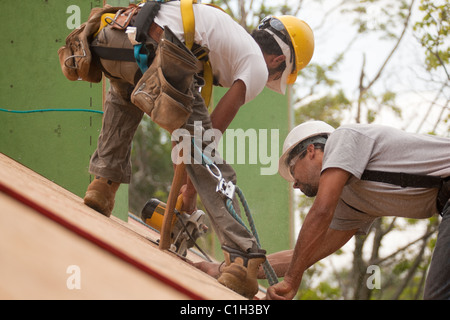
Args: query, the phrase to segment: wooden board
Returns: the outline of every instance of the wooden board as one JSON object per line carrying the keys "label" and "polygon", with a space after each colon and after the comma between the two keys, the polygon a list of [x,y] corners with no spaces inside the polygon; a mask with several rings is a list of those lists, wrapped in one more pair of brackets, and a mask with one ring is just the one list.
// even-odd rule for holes
{"label": "wooden board", "polygon": [[[224,287],[211,277],[166,251],[161,251],[146,238],[156,236],[149,231],[134,224],[128,224],[116,218],[107,218],[84,205],[82,199],[2,154],[0,154],[0,187],[4,188],[0,195],[0,299],[193,299],[243,299],[243,297]],[[47,212],[50,216],[43,214],[39,211]]]}

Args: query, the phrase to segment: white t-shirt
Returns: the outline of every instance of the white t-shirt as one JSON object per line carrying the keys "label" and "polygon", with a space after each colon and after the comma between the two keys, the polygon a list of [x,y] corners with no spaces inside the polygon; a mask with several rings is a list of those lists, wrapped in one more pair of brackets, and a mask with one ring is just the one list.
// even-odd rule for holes
{"label": "white t-shirt", "polygon": [[[264,89],[268,78],[268,70],[263,56],[259,46],[245,29],[237,23],[227,14],[216,8],[206,5],[198,4],[194,4],[195,28],[195,43],[207,47],[210,51],[209,56],[215,80],[223,87],[229,88],[238,79],[242,80],[246,86],[246,93],[245,102],[252,100]],[[181,16],[180,3],[177,1],[163,4],[154,21],[163,28],[167,24],[170,28],[180,40],[184,41],[184,33]]]}
{"label": "white t-shirt", "polygon": [[392,184],[359,180],[365,169],[372,170],[437,176],[444,178],[450,176],[450,139],[434,136],[408,133],[391,127],[375,125],[348,125],[340,127],[331,134],[325,146],[322,172],[328,168],[340,168],[352,174],[342,193],[330,227],[339,230],[359,229],[359,233],[367,233],[373,221],[379,216],[395,216],[413,218],[427,218],[437,213],[436,200],[438,188],[403,188]]}

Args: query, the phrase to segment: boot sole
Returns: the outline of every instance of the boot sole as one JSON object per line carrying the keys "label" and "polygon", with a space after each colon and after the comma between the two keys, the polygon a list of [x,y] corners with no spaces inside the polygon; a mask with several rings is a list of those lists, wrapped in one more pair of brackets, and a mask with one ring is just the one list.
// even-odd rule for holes
{"label": "boot sole", "polygon": [[111,215],[111,210],[109,209],[109,205],[104,203],[106,201],[100,201],[98,200],[102,198],[102,194],[96,191],[89,191],[88,193],[87,191],[84,200],[85,205],[86,205],[100,213],[108,217]]}
{"label": "boot sole", "polygon": [[231,274],[227,273],[228,274],[223,274],[219,277],[218,282],[237,293],[241,295],[250,300],[252,300],[258,291],[259,290],[253,290],[250,292],[247,288],[243,287],[236,287],[236,284],[240,283],[244,283],[241,278],[235,276]]}

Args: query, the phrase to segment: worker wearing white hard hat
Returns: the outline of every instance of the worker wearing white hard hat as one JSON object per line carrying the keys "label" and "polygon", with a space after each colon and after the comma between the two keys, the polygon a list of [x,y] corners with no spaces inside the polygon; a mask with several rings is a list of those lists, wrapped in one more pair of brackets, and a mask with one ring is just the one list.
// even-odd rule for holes
{"label": "worker wearing white hard hat", "polygon": [[316,198],[303,224],[294,251],[286,251],[268,256],[270,263],[276,266],[280,275],[284,275],[284,280],[268,289],[267,299],[291,299],[296,295],[304,271],[314,263],[331,254],[340,248],[355,234],[367,234],[374,220],[383,216],[395,216],[411,218],[428,218],[439,212],[443,217],[439,230],[438,239],[425,286],[424,299],[450,299],[450,153],[450,139],[433,136],[407,133],[391,127],[375,125],[352,125],[342,126],[336,129],[321,121],[310,121],[295,127],[287,136],[279,162],[279,174],[288,181],[294,182],[293,187],[301,190],[305,195]]}
{"label": "worker wearing white hard hat", "polygon": [[[419,219],[426,219],[438,213],[443,217],[439,227],[439,234],[426,282],[424,295],[424,299],[450,299],[450,152],[450,139],[435,136],[411,134],[386,126],[357,124],[342,126],[336,129],[322,121],[308,121],[294,128],[286,137],[279,163],[279,174],[309,197],[315,197],[314,202],[304,221],[294,249],[271,254],[266,257],[279,277],[285,277],[282,281],[268,288],[267,299],[291,299],[295,297],[305,270],[318,261],[330,255],[339,249],[356,234],[367,234],[375,219],[385,216],[395,216]],[[199,267],[212,275],[216,272],[218,266],[202,262]],[[264,278],[264,271],[260,270],[258,277]]]}
{"label": "worker wearing white hard hat", "polygon": [[334,128],[328,124],[322,121],[309,121],[311,122],[306,122],[297,126],[289,133],[284,142],[283,147],[283,153],[279,160],[279,174],[285,179],[291,182],[295,182],[291,172],[291,168],[306,149],[309,144],[320,143],[324,145],[327,139],[328,135],[334,131]]}

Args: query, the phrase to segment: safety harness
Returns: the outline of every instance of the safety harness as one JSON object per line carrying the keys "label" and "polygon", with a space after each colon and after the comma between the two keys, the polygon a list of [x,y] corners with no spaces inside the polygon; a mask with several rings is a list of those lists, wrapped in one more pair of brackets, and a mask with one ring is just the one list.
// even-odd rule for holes
{"label": "safety harness", "polygon": [[437,198],[437,207],[440,214],[443,215],[443,210],[450,197],[450,177],[442,178],[436,176],[412,174],[406,173],[390,172],[367,170],[365,170],[360,178],[362,180],[386,183],[399,186],[403,188],[409,187],[412,188],[438,188],[439,190]]}
{"label": "safety harness", "polygon": [[[148,50],[146,45],[149,41],[158,43],[160,37],[162,33],[162,29],[158,27],[153,22],[162,4],[172,0],[153,0],[137,5],[131,4],[129,7],[119,11],[115,14],[109,13],[102,15],[100,28],[94,36],[96,36],[105,26],[110,25],[118,29],[126,30],[129,38],[133,45],[133,49],[105,47],[94,45],[90,46],[92,52],[102,59],[135,62],[137,63],[143,75],[153,60],[154,56],[154,50]],[[183,24],[186,45],[203,65],[203,76],[205,83],[202,88],[201,93],[206,105],[209,106],[211,100],[213,84],[213,77],[211,65],[209,59],[209,50],[194,43],[195,31],[195,19],[194,15],[193,4],[197,4],[197,0],[180,0],[180,7]]]}

